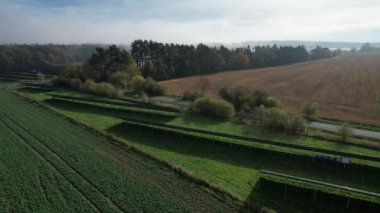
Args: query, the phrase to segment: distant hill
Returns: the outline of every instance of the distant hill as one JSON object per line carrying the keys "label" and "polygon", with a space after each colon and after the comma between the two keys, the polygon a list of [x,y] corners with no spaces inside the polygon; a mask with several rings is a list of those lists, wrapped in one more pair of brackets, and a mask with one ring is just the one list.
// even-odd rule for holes
{"label": "distant hill", "polygon": [[[365,43],[366,42],[346,42],[324,41],[304,41],[292,40],[286,41],[274,40],[272,41],[249,41],[233,43],[207,43],[207,45],[212,46],[218,46],[223,45],[228,48],[233,48],[251,46],[251,47],[258,46],[269,45],[271,46],[276,44],[278,46],[296,46],[303,45],[309,50],[313,49],[318,46],[325,47],[331,49],[339,49],[348,50],[352,48],[360,49]],[[371,46],[379,48],[380,46],[380,42],[375,42],[377,43],[370,43]]]}

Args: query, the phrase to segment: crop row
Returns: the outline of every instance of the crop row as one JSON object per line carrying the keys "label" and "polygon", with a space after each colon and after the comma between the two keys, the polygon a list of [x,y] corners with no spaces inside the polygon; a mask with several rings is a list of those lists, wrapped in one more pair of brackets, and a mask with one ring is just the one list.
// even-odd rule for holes
{"label": "crop row", "polygon": [[140,209],[151,210],[154,206],[154,210],[161,209],[170,209],[175,210],[184,209],[183,205],[170,198],[170,196],[150,183],[141,180],[136,171],[123,169],[119,167],[96,149],[96,145],[107,143],[106,138],[100,138],[89,133],[78,127],[74,128],[69,122],[55,117],[30,104],[20,101],[15,100],[15,97],[10,95],[8,101],[3,101],[4,108],[12,111],[4,112],[12,115],[11,119],[23,124],[23,128],[28,131],[30,135],[37,136],[40,143],[56,155],[70,167],[80,176],[93,186],[102,194],[118,206],[125,211]]}
{"label": "crop row", "polygon": [[73,169],[58,156],[48,148],[41,143],[40,143],[38,139],[28,132],[22,127],[15,122],[10,119],[4,113],[0,113],[2,120],[7,124],[8,128],[17,134],[22,140],[25,143],[39,155],[47,164],[52,166],[54,169],[56,171],[76,188],[80,194],[86,198],[98,211],[105,212],[114,212],[108,203],[107,199],[93,186],[85,179]]}
{"label": "crop row", "polygon": [[[28,211],[35,212],[43,210],[46,211],[52,211],[55,209],[60,209],[63,211],[89,212],[95,210],[83,198],[69,182],[53,170],[38,157],[38,155],[34,155],[32,149],[29,148],[21,138],[5,125],[3,119],[0,119],[0,162],[3,162],[0,165],[0,178],[1,182],[0,195],[0,212],[15,212]],[[31,202],[23,202],[23,200],[28,200]]]}

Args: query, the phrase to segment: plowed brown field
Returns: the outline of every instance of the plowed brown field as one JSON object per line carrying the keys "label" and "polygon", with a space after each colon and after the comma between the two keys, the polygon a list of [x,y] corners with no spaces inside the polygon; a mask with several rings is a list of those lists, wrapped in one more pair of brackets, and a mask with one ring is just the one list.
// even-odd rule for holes
{"label": "plowed brown field", "polygon": [[[376,104],[376,98],[378,93],[380,93],[380,53],[372,53],[370,54],[360,54],[343,56],[338,58],[302,63],[286,66],[247,70],[237,71],[232,71],[202,76],[202,78],[208,78],[210,83],[209,95],[216,96],[220,88],[226,86],[245,86],[254,89],[260,89],[265,91],[269,94],[280,99],[293,111],[299,111],[300,107],[304,101],[310,100],[319,102],[320,110],[320,116],[325,117],[364,123],[380,125],[380,106]],[[167,87],[169,94],[179,94],[188,89],[198,89],[200,77],[196,76],[185,78],[171,80],[160,82]]]}

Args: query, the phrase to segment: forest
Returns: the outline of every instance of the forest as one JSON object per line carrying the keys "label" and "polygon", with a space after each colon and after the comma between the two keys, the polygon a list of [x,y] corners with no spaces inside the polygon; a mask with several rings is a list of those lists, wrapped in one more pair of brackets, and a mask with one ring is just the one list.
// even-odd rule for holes
{"label": "forest", "polygon": [[[129,50],[138,68],[144,77],[150,77],[156,80],[162,80],[195,75],[206,74],[229,70],[238,70],[283,65],[306,61],[333,57],[342,54],[340,50],[331,51],[327,48],[318,47],[308,52],[304,46],[299,46],[295,47],[289,46],[260,46],[229,49],[222,45],[213,47],[201,43],[197,45],[172,44],[166,44],[154,41],[140,40],[135,40],[130,47],[122,46],[117,47],[124,50]],[[61,74],[70,66],[82,65],[85,61],[91,58],[92,54],[96,52],[96,48],[105,48],[109,45],[81,44],[83,45],[65,45],[48,44],[44,45],[0,45],[0,71],[9,71],[28,72],[37,71],[45,73]]]}
{"label": "forest", "polygon": [[222,45],[218,47],[210,47],[201,43],[196,46],[192,45],[169,44],[165,44],[157,42],[144,40],[135,40],[131,46],[131,53],[135,60],[139,69],[144,76],[148,76],[153,78],[159,80],[195,75],[206,74],[229,70],[236,70],[265,67],[283,65],[306,61],[333,57],[341,53],[341,50],[332,51],[327,48],[318,47],[308,52],[304,46],[290,47],[292,46],[284,46],[278,47],[277,45],[269,46],[257,46],[253,48],[249,46],[241,48],[229,49]]}
{"label": "forest", "polygon": [[76,45],[60,45],[54,44],[26,45],[4,44],[0,46],[0,71],[9,71],[28,72],[37,71],[45,73],[58,74],[63,73],[67,66],[73,64],[80,64],[87,60],[94,52],[99,45],[86,44]]}

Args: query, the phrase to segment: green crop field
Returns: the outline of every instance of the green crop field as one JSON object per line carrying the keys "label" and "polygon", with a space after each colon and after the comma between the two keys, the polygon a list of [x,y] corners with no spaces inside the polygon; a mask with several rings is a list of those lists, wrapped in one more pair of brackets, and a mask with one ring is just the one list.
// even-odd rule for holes
{"label": "green crop field", "polygon": [[180,177],[162,164],[149,159],[131,151],[117,148],[106,138],[73,124],[66,119],[53,114],[6,91],[0,91],[0,138],[0,154],[0,178],[1,182],[0,195],[0,212],[5,211],[17,212],[24,211],[53,211],[70,212],[75,211],[90,212],[94,211],[109,212],[128,212],[145,211],[149,212],[170,211],[235,211],[237,207],[234,202],[217,193],[195,184]]}

